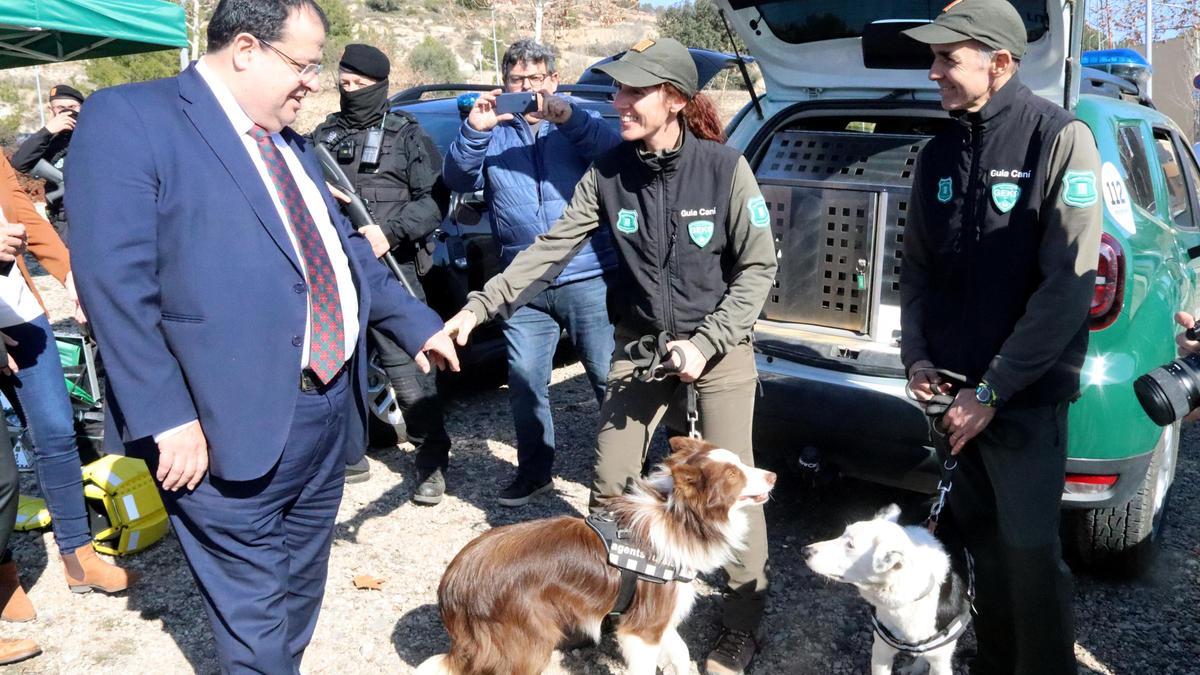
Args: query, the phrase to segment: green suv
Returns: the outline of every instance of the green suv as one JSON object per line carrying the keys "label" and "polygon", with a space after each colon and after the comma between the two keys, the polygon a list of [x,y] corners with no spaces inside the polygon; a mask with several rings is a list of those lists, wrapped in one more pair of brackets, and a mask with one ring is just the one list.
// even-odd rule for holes
{"label": "green suv", "polygon": [[[938,89],[927,77],[929,50],[902,37],[899,31],[935,17],[942,3],[717,0],[732,28],[740,35],[762,68],[767,92],[731,122],[729,143],[744,150],[770,207],[780,266],[776,281],[754,333],[763,395],[756,406],[756,447],[761,451],[788,451],[863,479],[931,492],[938,476],[922,410],[907,398],[900,356],[899,283],[913,163],[930,136],[952,121],[940,107]],[[1130,574],[1144,570],[1156,546],[1172,483],[1179,443],[1179,425],[1159,428],[1140,410],[1131,385],[1135,377],[1174,358],[1174,311],[1192,308],[1200,243],[1200,168],[1181,130],[1141,94],[1148,67],[1135,52],[1080,53],[1083,19],[1071,12],[1081,4],[1059,0],[1015,0],[1027,26],[1030,44],[1017,76],[1035,92],[1070,109],[1093,130],[1103,161],[1104,230],[1090,320],[1092,330],[1079,401],[1070,407],[1069,457],[1063,499],[1065,544],[1083,568]]]}

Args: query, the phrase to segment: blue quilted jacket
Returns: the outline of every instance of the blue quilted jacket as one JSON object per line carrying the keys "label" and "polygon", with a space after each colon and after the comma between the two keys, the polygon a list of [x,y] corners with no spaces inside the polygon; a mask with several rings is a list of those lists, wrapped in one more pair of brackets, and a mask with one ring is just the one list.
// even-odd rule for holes
{"label": "blue quilted jacket", "polygon": [[[622,142],[619,133],[596,113],[584,110],[572,103],[573,113],[561,127],[547,120],[538,125],[535,137],[528,123],[520,116],[487,132],[475,131],[464,121],[458,136],[449,147],[444,164],[444,181],[451,191],[465,193],[482,189],[490,211],[492,229],[500,248],[503,265],[507,266],[520,251],[531,245],[537,236],[549,230],[562,213],[573,194],[576,185],[593,160]],[[617,259],[608,228],[599,228],[555,281],[555,285],[591,278],[616,267]]]}

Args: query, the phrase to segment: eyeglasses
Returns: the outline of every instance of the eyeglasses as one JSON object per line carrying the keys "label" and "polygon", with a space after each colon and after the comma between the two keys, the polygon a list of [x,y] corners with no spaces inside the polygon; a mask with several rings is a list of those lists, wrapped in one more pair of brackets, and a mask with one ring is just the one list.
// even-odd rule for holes
{"label": "eyeglasses", "polygon": [[520,75],[510,75],[506,77],[507,83],[511,86],[521,86],[526,79],[531,86],[536,87],[542,85],[549,75],[545,73],[537,73],[535,74],[522,76]]}
{"label": "eyeglasses", "polygon": [[258,41],[273,51],[297,71],[300,82],[307,83],[320,74],[323,69],[323,64],[319,63],[315,63],[303,64],[289,56],[264,39],[258,38]]}

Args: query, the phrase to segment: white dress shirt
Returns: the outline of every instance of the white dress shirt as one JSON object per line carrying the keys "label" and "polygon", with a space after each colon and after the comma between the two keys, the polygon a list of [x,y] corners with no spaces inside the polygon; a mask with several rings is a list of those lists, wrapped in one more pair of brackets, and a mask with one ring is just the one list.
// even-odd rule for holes
{"label": "white dress shirt", "polygon": [[[35,319],[45,313],[28,286],[18,266],[14,260],[7,274],[0,276],[0,328],[5,328],[26,323]],[[0,225],[9,223],[4,213],[0,210]]]}
{"label": "white dress shirt", "polygon": [[[287,165],[323,241],[335,277],[341,305],[345,338],[344,355],[347,359],[355,350],[360,329],[358,318],[358,299],[345,251],[333,226],[322,195],[291,148],[278,133],[272,133],[271,138]],[[195,64],[197,72],[212,91],[263,181],[286,231],[302,269],[305,264],[295,233],[264,162],[256,140],[249,134],[255,124],[238,103],[229,89],[201,57]],[[312,314],[310,301],[299,368],[304,369],[309,364]],[[193,422],[190,422],[154,435],[156,442],[183,429]]]}

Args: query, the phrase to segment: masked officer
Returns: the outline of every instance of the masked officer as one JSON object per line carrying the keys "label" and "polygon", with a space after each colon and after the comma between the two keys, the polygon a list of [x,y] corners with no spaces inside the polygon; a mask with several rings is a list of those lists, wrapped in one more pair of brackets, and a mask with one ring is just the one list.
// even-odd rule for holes
{"label": "masked officer", "polygon": [[[361,228],[378,257],[391,250],[411,290],[422,300],[426,299],[418,278],[429,268],[432,234],[440,224],[447,208],[438,183],[442,158],[415,118],[406,112],[389,110],[388,91],[389,59],[379,50],[363,43],[346,46],[339,65],[340,109],[314,130],[311,137],[329,148],[373,214],[377,225]],[[406,421],[409,440],[417,447],[418,486],[412,500],[429,505],[440,503],[444,493],[450,441],[446,431],[434,373],[421,373],[401,347],[372,328],[368,334],[392,385]],[[355,482],[368,479],[366,460],[347,468],[347,481]]]}
{"label": "masked officer", "polygon": [[929,142],[917,160],[903,251],[901,355],[913,389],[922,399],[949,388],[930,368],[961,372],[979,385],[959,391],[943,420],[956,461],[945,533],[963,541],[975,563],[978,654],[972,673],[1076,673],[1070,577],[1060,557],[1059,513],[1066,461],[1068,403],[1077,397],[1088,338],[1087,316],[1093,291],[1102,215],[1098,192],[1099,155],[1090,129],[1060,106],[1037,96],[1018,79],[1018,64],[1026,50],[1026,27],[1017,11],[1005,0],[963,0],[950,4],[934,22],[905,32],[930,47],[935,58],[929,74],[954,122]]}
{"label": "masked officer", "polygon": [[[70,141],[84,97],[77,89],[65,84],[60,84],[50,88],[48,107],[51,117],[44,127],[33,134],[22,143],[12,157],[12,165],[18,172],[27,173],[33,170],[39,160],[44,159],[60,171],[64,166]],[[68,222],[61,197],[47,200],[47,217],[63,241],[68,242]],[[48,195],[56,191],[61,186],[47,179],[45,188]]]}

